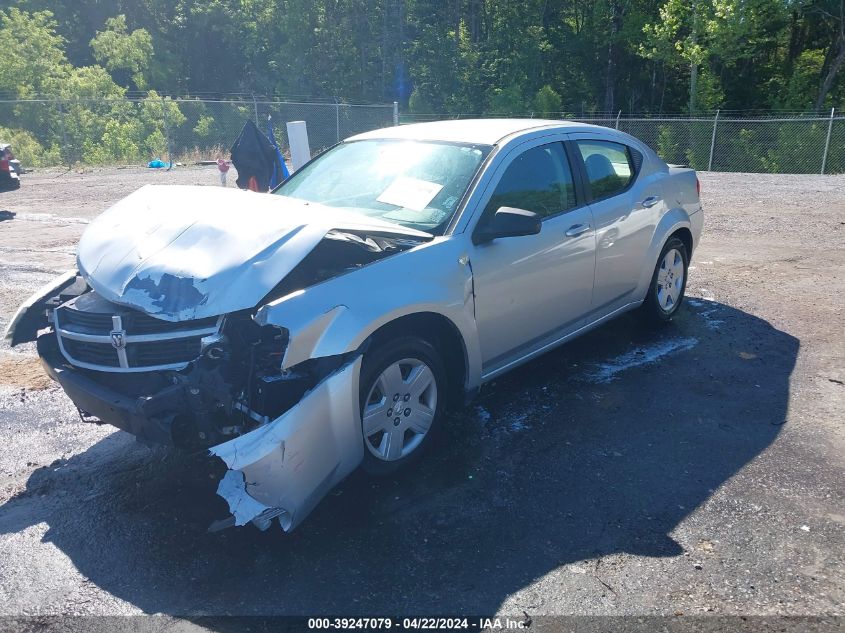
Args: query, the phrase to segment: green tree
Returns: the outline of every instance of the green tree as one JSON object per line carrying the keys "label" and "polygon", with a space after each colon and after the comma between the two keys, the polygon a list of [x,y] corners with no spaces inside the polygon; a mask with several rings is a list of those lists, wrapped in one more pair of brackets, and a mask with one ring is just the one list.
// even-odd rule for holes
{"label": "green tree", "polygon": [[0,10],[0,48],[3,52],[3,61],[0,65],[0,92],[18,98],[31,98],[44,93],[47,85],[56,83],[66,78],[71,68],[67,61],[63,49],[63,40],[56,32],[56,23],[49,11],[28,13],[13,7],[4,12]]}
{"label": "green tree", "polygon": [[647,43],[642,45],[641,52],[647,58],[658,60],[667,65],[676,66],[683,62],[689,67],[689,91],[688,108],[691,113],[697,110],[698,75],[701,65],[707,60],[708,50],[704,38],[707,24],[713,17],[713,3],[702,0],[694,0],[690,4],[684,0],[668,0],[659,10],[659,19],[644,26],[644,31],[647,36]]}
{"label": "green tree", "polygon": [[534,110],[537,115],[545,117],[550,117],[561,112],[562,104],[561,96],[549,85],[545,84],[536,94],[534,100]]}
{"label": "green tree", "polygon": [[121,14],[107,20],[105,26],[105,30],[98,32],[90,43],[95,59],[100,63],[120,81],[123,73],[127,73],[137,89],[142,90],[148,86],[145,75],[150,65],[153,54],[153,47],[151,35],[143,28],[137,29],[129,33],[127,29],[126,16]]}

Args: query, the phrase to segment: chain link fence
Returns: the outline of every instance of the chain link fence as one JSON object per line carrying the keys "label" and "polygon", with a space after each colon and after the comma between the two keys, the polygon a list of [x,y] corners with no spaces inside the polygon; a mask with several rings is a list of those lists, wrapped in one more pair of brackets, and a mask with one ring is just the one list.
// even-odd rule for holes
{"label": "chain link fence", "polygon": [[12,143],[15,154],[25,167],[83,164],[94,165],[144,163],[156,157],[165,161],[194,162],[229,156],[229,149],[247,120],[253,120],[264,133],[268,131],[268,116],[273,124],[275,138],[284,152],[288,146],[286,123],[290,121],[306,121],[311,149],[315,154],[347,137],[358,133],[396,124],[398,111],[395,104],[379,104],[317,103],[254,99],[208,100],[163,97],[152,94],[139,98],[57,100],[45,99],[0,101],[0,142]]}
{"label": "chain link fence", "polygon": [[[58,100],[50,99],[0,101],[0,142],[10,142],[25,167],[43,167],[56,165],[144,163],[155,158],[185,162],[194,162],[228,156],[230,146],[247,120],[254,120],[265,133],[271,116],[276,140],[284,151],[288,145],[286,121],[305,120],[313,154],[318,152],[353,134],[401,123],[471,116],[399,114],[396,104],[361,105],[338,102],[302,102],[249,98],[214,100],[163,97],[152,93],[139,98]],[[698,170],[775,173],[845,173],[845,116],[832,111],[828,116],[788,115],[744,117],[731,113],[692,117],[589,114],[578,116],[557,113],[554,117],[616,128],[639,138],[670,163],[690,165]]]}
{"label": "chain link fence", "polygon": [[[828,116],[809,115],[742,117],[721,115],[717,112],[710,116],[688,117],[672,116],[660,117],[612,115],[570,116],[560,113],[550,117],[615,128],[636,137],[647,144],[669,163],[688,165],[698,170],[758,173],[799,173],[834,174],[845,173],[845,116],[832,111]],[[476,118],[441,115],[401,115],[402,123],[459,118]],[[521,116],[534,117],[532,113]]]}

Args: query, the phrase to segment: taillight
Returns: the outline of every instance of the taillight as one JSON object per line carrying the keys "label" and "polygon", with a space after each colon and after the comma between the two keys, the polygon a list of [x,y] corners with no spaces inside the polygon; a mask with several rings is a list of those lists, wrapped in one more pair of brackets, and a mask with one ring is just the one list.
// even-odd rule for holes
{"label": "taillight", "polygon": [[8,160],[4,158],[0,160],[0,171],[9,172],[10,172],[10,169],[9,160]]}
{"label": "taillight", "polygon": [[700,198],[701,189],[701,186],[700,181],[696,175],[696,186],[697,194]]}

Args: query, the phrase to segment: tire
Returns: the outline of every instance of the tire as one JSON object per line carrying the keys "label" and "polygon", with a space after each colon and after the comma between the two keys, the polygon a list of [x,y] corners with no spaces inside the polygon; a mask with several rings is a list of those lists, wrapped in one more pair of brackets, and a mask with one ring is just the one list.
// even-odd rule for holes
{"label": "tire", "polygon": [[689,257],[686,246],[679,238],[671,237],[665,244],[657,261],[646,298],[640,312],[646,320],[655,324],[669,323],[682,304],[688,275]]}
{"label": "tire", "polygon": [[388,475],[417,460],[430,443],[439,426],[447,398],[446,372],[439,353],[431,343],[418,337],[403,337],[384,342],[365,354],[362,365],[359,390],[364,448],[363,470],[375,475]]}

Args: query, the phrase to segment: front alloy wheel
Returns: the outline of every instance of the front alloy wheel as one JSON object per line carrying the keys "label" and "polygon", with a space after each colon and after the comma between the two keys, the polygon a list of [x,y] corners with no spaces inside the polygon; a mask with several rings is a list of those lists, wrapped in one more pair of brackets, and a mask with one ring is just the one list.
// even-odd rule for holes
{"label": "front alloy wheel", "polygon": [[417,456],[427,442],[441,413],[443,390],[437,387],[443,384],[443,367],[435,348],[422,339],[409,338],[386,343],[365,358],[361,373],[361,413],[363,438],[366,448],[364,469],[377,475],[392,472]]}

